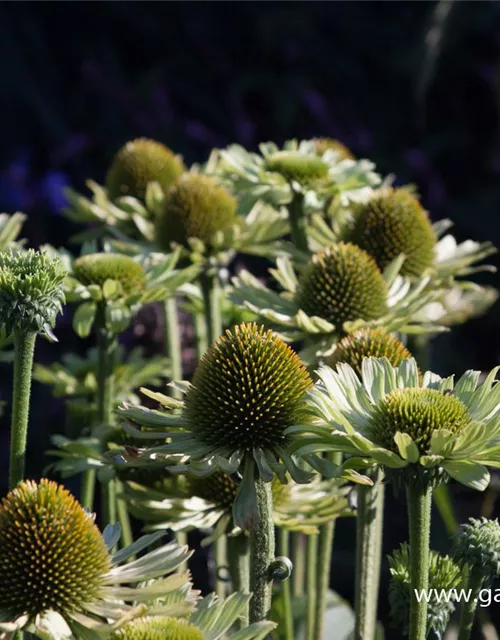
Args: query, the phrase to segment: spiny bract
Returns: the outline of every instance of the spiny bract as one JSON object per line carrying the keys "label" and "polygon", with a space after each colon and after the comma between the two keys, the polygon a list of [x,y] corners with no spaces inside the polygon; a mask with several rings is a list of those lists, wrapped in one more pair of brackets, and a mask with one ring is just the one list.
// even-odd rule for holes
{"label": "spiny bract", "polygon": [[158,616],[152,617],[144,617],[133,620],[114,632],[111,636],[112,640],[204,640],[204,635],[199,628],[181,619]]}
{"label": "spiny bract", "polygon": [[311,263],[301,277],[296,295],[296,301],[299,307],[311,316],[318,316],[334,324],[338,331],[342,331],[343,322],[359,319],[368,321],[383,316],[387,311],[387,286],[373,259],[364,251],[350,243],[338,243],[313,256]]}
{"label": "spiny bract", "polygon": [[328,165],[318,157],[313,155],[307,155],[303,153],[290,151],[280,151],[268,156],[265,160],[265,168],[269,171],[279,173],[289,180],[294,180],[300,183],[305,183],[325,177],[328,172]]}
{"label": "spiny bract", "polygon": [[65,297],[63,291],[63,282],[66,275],[66,271],[59,259],[53,259],[47,254],[31,250],[15,252],[10,250],[0,253],[0,325],[5,326],[8,334],[17,329],[22,332],[44,332],[46,328],[54,326],[57,314],[61,312]]}
{"label": "spiny bract", "polygon": [[237,222],[236,209],[237,205],[236,201],[225,188],[221,187],[210,177],[193,173],[185,173],[171,188],[167,194],[163,210],[158,216],[156,222],[156,237],[158,245],[165,250],[169,250],[172,242],[186,245],[189,238],[196,238],[201,240],[209,246],[216,232],[226,230]]}
{"label": "spiny bract", "polygon": [[106,280],[114,280],[119,282],[125,294],[130,295],[140,292],[145,283],[145,273],[141,266],[130,257],[118,254],[106,253],[98,253],[81,256],[75,261],[73,267],[74,275],[83,285],[96,285],[103,286]]}
{"label": "spiny bract", "polygon": [[200,439],[212,448],[251,450],[255,448],[267,449],[282,444],[285,439],[283,431],[298,420],[304,393],[312,383],[310,376],[295,352],[274,333],[254,324],[242,324],[220,337],[214,345],[209,348],[196,369],[191,386],[186,397],[185,410],[187,418]]}
{"label": "spiny bract", "polygon": [[489,520],[485,518],[478,519],[470,518],[468,524],[462,525],[461,532],[456,536],[453,552],[455,558],[459,564],[468,566],[478,568],[484,573],[485,579],[493,579],[500,576],[500,523],[496,520]]}
{"label": "spiny bract", "polygon": [[421,454],[428,453],[433,430],[447,429],[454,435],[459,433],[471,423],[471,419],[464,404],[452,395],[437,390],[424,388],[407,388],[394,390],[386,396],[378,408],[374,416],[372,426],[376,439],[386,448],[397,451],[394,437],[398,431],[409,435],[417,445]]}
{"label": "spiny bract", "polygon": [[110,568],[110,557],[103,538],[93,520],[67,490],[53,482],[43,479],[38,485],[32,481],[25,481],[7,495],[0,504],[0,609],[13,619],[24,614],[32,617],[52,609],[63,615],[80,609],[95,598],[99,590],[102,578]]}
{"label": "spiny bract", "polygon": [[355,213],[355,221],[350,239],[373,256],[381,271],[402,253],[406,256],[401,271],[402,275],[418,277],[424,270],[432,265],[437,238],[427,214],[417,199],[407,189],[391,189],[387,188],[376,193],[365,203],[360,205]]}
{"label": "spiny bract", "polygon": [[404,359],[410,359],[412,355],[400,340],[394,335],[381,328],[372,329],[364,328],[353,332],[347,335],[342,341],[338,343],[334,352],[328,359],[326,364],[334,369],[337,364],[345,363],[351,366],[360,377],[363,358],[370,357],[386,357],[393,367],[397,367]]}
{"label": "spiny bract", "polygon": [[316,150],[320,154],[322,154],[328,150],[336,151],[341,160],[349,159],[354,161],[355,157],[348,147],[339,141],[335,139],[326,137],[327,138],[317,138],[313,140]]}
{"label": "spiny bract", "polygon": [[115,199],[121,196],[131,196],[143,201],[147,186],[151,182],[155,181],[159,183],[163,191],[167,190],[175,179],[184,171],[184,166],[180,158],[164,145],[156,141],[144,138],[140,138],[128,142],[117,152],[109,169],[106,180],[106,185],[109,197]]}

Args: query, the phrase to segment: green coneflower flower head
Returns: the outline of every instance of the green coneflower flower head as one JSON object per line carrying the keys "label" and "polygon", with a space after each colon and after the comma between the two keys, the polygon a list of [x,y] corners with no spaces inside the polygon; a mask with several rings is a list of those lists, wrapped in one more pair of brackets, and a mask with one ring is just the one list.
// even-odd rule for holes
{"label": "green coneflower flower head", "polygon": [[355,331],[349,334],[338,343],[334,352],[327,360],[326,364],[333,368],[338,364],[345,363],[349,365],[360,375],[362,362],[365,357],[384,357],[388,359],[392,366],[397,366],[404,360],[412,357],[411,353],[398,338],[394,335],[381,328],[371,329],[368,328]]}
{"label": "green coneflower flower head", "polygon": [[312,382],[306,369],[296,354],[274,333],[254,324],[243,324],[219,338],[203,357],[195,372],[185,403],[185,414],[197,436],[211,446],[250,450],[257,448],[266,449],[283,443],[285,429],[297,420],[303,395]]}
{"label": "green coneflower flower head", "polygon": [[323,138],[316,138],[313,140],[316,150],[320,155],[330,150],[337,153],[341,160],[349,159],[350,160],[355,160],[355,157],[351,150],[338,140],[332,138],[327,137]]}
{"label": "green coneflower flower head", "polygon": [[394,438],[398,432],[408,434],[418,447],[421,454],[429,453],[431,439],[433,432],[439,429],[445,429],[453,435],[457,435],[470,425],[471,419],[465,405],[452,395],[435,389],[411,388],[407,389],[395,389],[384,398],[372,419],[372,429],[377,440],[387,448],[398,451]]}
{"label": "green coneflower flower head", "polygon": [[226,189],[222,187],[213,179],[207,176],[194,173],[186,173],[175,183],[167,193],[163,211],[157,216],[156,225],[156,239],[159,246],[165,250],[169,249],[172,241],[182,245],[187,245],[189,238],[197,238],[209,246],[216,232],[226,230],[237,222],[236,201]]}
{"label": "green coneflower flower head", "polygon": [[279,173],[288,180],[292,180],[302,184],[311,182],[325,177],[328,173],[328,164],[322,161],[319,157],[295,151],[279,151],[265,158],[265,168],[269,171]]}
{"label": "green coneflower flower head", "polygon": [[[391,579],[389,590],[389,601],[393,626],[397,628],[404,633],[407,633],[411,599],[412,593],[410,575],[410,569],[409,546],[405,543],[388,558],[390,567]],[[429,592],[434,593],[455,589],[461,584],[461,571],[449,556],[442,556],[435,551],[431,551],[429,557]],[[455,604],[452,600],[438,599],[429,600],[428,615],[428,631],[432,630],[437,637],[442,637],[446,630],[451,615],[455,608]]]}
{"label": "green coneflower flower head", "polygon": [[387,188],[376,192],[366,203],[359,205],[355,218],[354,226],[349,238],[373,256],[381,271],[402,253],[406,256],[401,270],[402,275],[418,277],[433,263],[437,238],[427,214],[417,199],[407,189],[393,189]]}
{"label": "green coneflower flower head", "polygon": [[0,506],[0,608],[13,619],[26,614],[31,618],[48,610],[53,610],[63,615],[81,610],[83,606],[95,598],[101,585],[102,576],[110,569],[110,557],[104,541],[91,516],[87,514],[67,490],[53,482],[44,479],[38,484],[26,480],[4,498]]}
{"label": "green coneflower flower head", "polygon": [[65,299],[63,288],[63,282],[67,272],[60,261],[45,254],[31,250],[15,252],[10,250],[0,253],[0,325],[3,325],[9,334],[13,331],[45,333],[53,337],[50,330],[54,325],[57,314],[61,312]]}
{"label": "green coneflower flower head", "polygon": [[326,320],[334,325],[340,330],[345,322],[360,319],[368,321],[383,316],[387,311],[387,285],[373,258],[360,248],[350,243],[339,243],[328,248],[312,257],[311,263],[300,278],[295,299],[298,306],[311,316],[317,316]]}
{"label": "green coneflower flower head", "polygon": [[130,257],[118,254],[106,253],[97,253],[82,256],[75,260],[73,267],[74,277],[80,282],[85,285],[97,285],[101,287],[109,280],[117,281],[121,286],[123,293],[127,295],[131,295],[140,292],[145,285],[146,277],[143,268]]}
{"label": "green coneflower flower head", "polygon": [[158,182],[163,191],[167,190],[175,179],[184,172],[184,166],[182,160],[163,144],[146,138],[139,138],[128,142],[117,152],[109,169],[106,180],[106,185],[109,197],[115,199],[121,196],[130,196],[143,200],[145,196],[147,185],[152,182]]}
{"label": "green coneflower flower head", "polygon": [[111,635],[112,640],[204,640],[205,636],[197,627],[181,619],[159,616],[152,616],[150,617],[144,617],[133,620],[119,629]]}
{"label": "green coneflower flower head", "polygon": [[462,566],[466,565],[470,568],[479,569],[485,575],[485,580],[490,581],[500,576],[500,524],[497,519],[491,520],[484,518],[478,519],[470,518],[468,524],[462,525],[461,531],[456,537],[453,550],[453,555],[457,562]]}

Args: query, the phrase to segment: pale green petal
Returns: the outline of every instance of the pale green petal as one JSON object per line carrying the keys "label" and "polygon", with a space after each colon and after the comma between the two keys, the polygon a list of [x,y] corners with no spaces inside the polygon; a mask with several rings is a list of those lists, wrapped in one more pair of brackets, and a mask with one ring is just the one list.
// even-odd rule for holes
{"label": "pale green petal", "polygon": [[400,432],[398,431],[394,437],[394,440],[398,448],[398,450],[402,458],[410,463],[416,463],[419,459],[419,450],[416,444],[413,440],[409,434]]}
{"label": "pale green petal", "polygon": [[66,640],[72,638],[72,631],[63,617],[58,613],[54,611],[47,611],[42,615],[37,617],[35,624],[35,632],[37,636],[46,640]]}
{"label": "pale green petal", "polygon": [[454,461],[445,461],[442,466],[451,477],[464,485],[476,490],[483,491],[487,488],[490,482],[490,475],[486,467],[482,465],[469,460],[456,460]]}
{"label": "pale green petal", "polygon": [[270,632],[277,627],[276,623],[265,621],[260,621],[262,622],[255,623],[233,634],[229,638],[229,640],[265,640]]}
{"label": "pale green petal", "polygon": [[244,465],[243,476],[238,488],[233,507],[233,518],[235,525],[241,529],[246,530],[255,527],[259,519],[259,515],[255,485],[255,464],[252,458],[246,458]]}

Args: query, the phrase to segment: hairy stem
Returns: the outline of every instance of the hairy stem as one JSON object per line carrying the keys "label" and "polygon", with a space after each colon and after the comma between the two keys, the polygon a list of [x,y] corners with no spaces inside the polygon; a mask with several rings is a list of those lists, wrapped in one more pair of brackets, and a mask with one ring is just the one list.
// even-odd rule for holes
{"label": "hairy stem", "polygon": [[[106,307],[103,302],[99,307],[96,319],[97,345],[98,352],[97,375],[97,416],[98,424],[109,427],[113,424],[115,399],[114,394],[114,373],[117,342],[116,335],[110,332],[106,325]],[[116,488],[114,479],[105,482],[101,488],[101,512],[103,529],[107,524],[116,524]]]}
{"label": "hairy stem", "polygon": [[[166,300],[164,304],[165,312],[165,354],[170,358],[171,379],[175,381],[180,381],[183,379],[181,335],[179,326],[177,306],[177,302],[175,297],[171,297]],[[181,394],[177,389],[171,388],[172,397],[179,398]]]}
{"label": "hairy stem", "polygon": [[217,338],[221,335],[222,331],[221,302],[221,293],[219,279],[217,274],[213,275],[207,275],[205,274],[200,277],[200,282],[203,298],[205,322],[206,323],[208,343],[213,344]]}
{"label": "hairy stem", "polygon": [[292,200],[288,205],[289,219],[293,244],[301,251],[308,252],[307,219],[304,209],[304,195],[301,193],[293,192]]}
{"label": "hairy stem", "polygon": [[318,539],[318,534],[307,535],[307,564],[306,583],[307,599],[306,622],[306,627],[305,640],[315,640],[315,633],[316,595],[317,561]]}
{"label": "hairy stem", "polygon": [[384,486],[382,482],[382,472],[378,471],[373,474],[374,485],[370,487],[361,485],[357,487],[358,503],[356,530],[356,558],[355,603],[356,618],[354,640],[374,640],[376,630],[381,558],[381,548],[384,500]]}
{"label": "hairy stem", "polygon": [[429,583],[429,556],[432,491],[431,487],[422,487],[418,480],[414,479],[410,481],[407,487],[407,495],[409,526],[410,556],[410,576],[411,588],[410,611],[410,629],[409,640],[425,640],[427,633],[427,613],[428,607],[425,598],[420,598],[420,603],[415,596],[416,591],[420,592],[427,591]]}
{"label": "hairy stem", "polygon": [[131,545],[133,542],[133,533],[130,518],[125,500],[120,497],[123,493],[123,485],[120,480],[115,480],[116,492],[117,517],[120,524],[121,530],[120,547],[124,548]]}
{"label": "hairy stem", "polygon": [[[229,536],[227,539],[227,553],[229,569],[232,581],[233,592],[250,593],[250,548],[249,537],[245,532],[235,536]],[[239,628],[243,629],[247,627],[249,623],[249,612],[247,608],[239,620]]]}
{"label": "hairy stem", "polygon": [[93,469],[88,469],[82,474],[82,478],[80,492],[80,502],[83,507],[88,510],[92,512],[94,508],[95,487],[96,481],[96,471]]}
{"label": "hairy stem", "polygon": [[14,334],[14,371],[10,443],[9,488],[13,489],[18,483],[24,479],[27,438],[31,388],[31,382],[36,333],[32,332],[23,333],[15,329]]}
{"label": "hairy stem", "polygon": [[304,594],[305,578],[305,558],[306,536],[295,531],[292,535],[292,554],[293,572],[292,576],[293,596],[300,596]]}
{"label": "hairy stem", "polygon": [[[294,626],[292,606],[291,587],[291,578],[284,580],[281,584],[281,588],[283,612],[283,620],[284,624],[283,635],[284,640],[294,640]],[[279,538],[278,537],[279,550],[280,556],[289,557],[290,553],[289,532],[283,528],[279,528],[278,532]]]}
{"label": "hairy stem", "polygon": [[461,605],[461,610],[459,630],[458,640],[468,640],[471,636],[477,607],[478,597],[485,580],[484,572],[479,567],[473,567],[468,570],[465,588],[471,597],[466,601],[464,600]]}
{"label": "hairy stem", "polygon": [[250,532],[250,589],[253,594],[250,604],[250,623],[258,622],[267,619],[271,606],[271,596],[272,584],[269,573],[269,566],[274,558],[275,550],[272,495],[270,483],[266,483],[258,476],[255,481],[255,486],[259,516],[259,522]]}
{"label": "hairy stem", "polygon": [[224,598],[226,595],[226,583],[221,579],[223,570],[227,562],[227,540],[226,536],[222,535],[216,539],[214,544],[215,550],[215,592],[220,598]]}

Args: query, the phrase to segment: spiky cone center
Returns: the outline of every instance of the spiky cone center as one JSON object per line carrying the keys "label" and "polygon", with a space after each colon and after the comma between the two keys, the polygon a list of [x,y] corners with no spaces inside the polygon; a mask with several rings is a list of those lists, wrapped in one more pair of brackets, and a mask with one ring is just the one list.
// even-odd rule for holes
{"label": "spiky cone center", "polygon": [[301,277],[295,298],[298,306],[310,316],[318,316],[334,324],[338,331],[342,332],[344,322],[359,319],[367,321],[379,318],[387,312],[387,286],[373,259],[364,251],[351,243],[338,243],[313,256],[310,264]]}
{"label": "spiky cone center", "polygon": [[239,325],[219,338],[206,352],[196,370],[185,403],[185,413],[197,437],[211,448],[251,450],[255,448],[269,449],[285,443],[284,430],[296,422],[301,413],[303,395],[312,383],[308,372],[294,351],[274,333],[252,323]]}
{"label": "spiky cone center", "polygon": [[15,252],[10,250],[0,253],[0,326],[4,325],[8,334],[16,329],[23,331],[43,332],[45,325],[54,326],[56,315],[60,312],[65,299],[63,288],[63,281],[67,273],[59,259],[52,259],[49,255],[31,250]]}
{"label": "spiky cone center", "polygon": [[464,404],[454,396],[434,389],[416,388],[396,389],[386,396],[377,409],[372,420],[372,428],[375,440],[387,448],[398,452],[394,439],[397,432],[406,433],[413,439],[422,455],[428,453],[432,435],[435,430],[448,430],[454,435],[459,434],[471,423],[471,419]]}
{"label": "spiky cone center", "polygon": [[144,617],[133,620],[114,632],[111,636],[112,640],[204,640],[204,635],[199,628],[182,619],[172,618],[160,616],[153,616],[149,617]]}
{"label": "spiky cone center", "polygon": [[119,282],[125,295],[131,295],[140,292],[144,287],[146,280],[144,269],[130,257],[118,254],[104,253],[97,253],[82,256],[75,260],[73,267],[74,276],[80,282],[85,285],[97,285],[102,287],[107,280],[114,280]]}
{"label": "spiky cone center", "polygon": [[115,199],[122,196],[131,196],[144,201],[147,185],[152,182],[158,182],[164,192],[168,189],[176,178],[184,172],[184,166],[182,160],[163,144],[146,138],[140,138],[128,142],[117,152],[108,171],[106,182],[106,187],[110,198]]}
{"label": "spiky cone center", "polygon": [[462,525],[462,529],[456,537],[453,552],[454,557],[460,564],[480,569],[484,574],[486,579],[493,579],[500,576],[500,523],[496,520],[489,520],[485,518],[477,519],[471,518],[468,524]]}
{"label": "spiky cone center", "polygon": [[327,138],[317,138],[313,140],[315,147],[316,151],[321,155],[329,150],[334,151],[338,154],[341,160],[349,159],[354,161],[355,157],[349,148],[339,141],[335,139],[326,137]]}
{"label": "spiky cone center", "polygon": [[165,250],[170,249],[172,241],[185,246],[190,238],[197,238],[209,246],[216,231],[223,231],[237,223],[236,201],[229,192],[210,177],[193,173],[185,173],[169,190],[166,197],[163,210],[158,216],[156,222],[156,237],[158,245]]}
{"label": "spiky cone center", "polygon": [[308,155],[303,153],[290,151],[280,151],[268,156],[265,160],[265,168],[269,171],[279,173],[288,180],[294,180],[300,183],[305,183],[323,178],[328,174],[328,165],[318,157],[313,155]]}
{"label": "spiky cone center", "polygon": [[355,214],[355,220],[351,240],[373,256],[381,271],[402,253],[406,256],[401,271],[402,275],[417,277],[421,275],[425,269],[432,265],[437,238],[427,213],[416,198],[407,189],[384,189],[377,193],[366,203],[359,206]]}
{"label": "spiky cone center", "polygon": [[101,586],[103,577],[110,568],[110,557],[102,536],[92,519],[67,490],[53,482],[43,479],[38,485],[32,481],[23,482],[5,497],[0,506],[0,608],[13,618],[23,615],[35,616],[49,610],[58,612],[64,615],[81,610],[96,597]]}
{"label": "spiky cone center", "polygon": [[344,363],[350,365],[360,377],[362,369],[362,362],[364,358],[373,357],[383,357],[387,358],[393,367],[399,366],[403,360],[412,358],[411,353],[397,337],[380,328],[374,329],[363,329],[357,330],[349,334],[339,342],[331,356],[327,359],[326,364],[334,369],[336,365]]}

